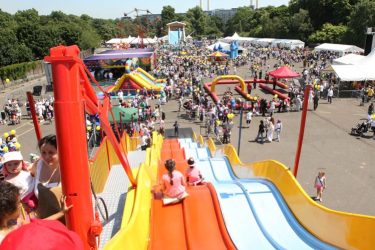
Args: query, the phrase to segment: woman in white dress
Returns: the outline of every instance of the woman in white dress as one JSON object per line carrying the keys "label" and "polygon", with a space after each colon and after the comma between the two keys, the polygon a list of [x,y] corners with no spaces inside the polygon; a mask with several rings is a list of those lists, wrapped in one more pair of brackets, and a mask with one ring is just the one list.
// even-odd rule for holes
{"label": "woman in white dress", "polygon": [[274,119],[275,118],[271,117],[268,124],[267,136],[267,140],[270,142],[272,142],[273,138],[274,126]]}

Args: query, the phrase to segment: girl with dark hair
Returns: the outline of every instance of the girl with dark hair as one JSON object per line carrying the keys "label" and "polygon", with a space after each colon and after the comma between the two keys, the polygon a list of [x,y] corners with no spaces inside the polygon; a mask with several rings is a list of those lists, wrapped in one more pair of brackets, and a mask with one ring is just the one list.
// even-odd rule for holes
{"label": "girl with dark hair", "polygon": [[165,162],[165,166],[168,172],[162,176],[162,190],[164,198],[163,199],[163,203],[166,204],[175,203],[180,201],[185,198],[187,194],[185,190],[186,183],[183,174],[175,169],[175,165],[176,165],[175,161],[172,159],[170,159]]}

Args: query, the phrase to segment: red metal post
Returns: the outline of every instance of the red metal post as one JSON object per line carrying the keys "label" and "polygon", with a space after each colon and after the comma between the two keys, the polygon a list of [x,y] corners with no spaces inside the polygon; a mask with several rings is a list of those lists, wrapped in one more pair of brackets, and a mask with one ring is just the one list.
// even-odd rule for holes
{"label": "red metal post", "polygon": [[27,92],[27,97],[29,104],[31,114],[34,126],[35,132],[36,132],[37,142],[38,140],[39,142],[42,137],[42,133],[40,128],[40,124],[39,123],[37,113],[36,115],[35,103],[31,92]]}
{"label": "red metal post", "polygon": [[50,53],[50,57],[46,57],[47,61],[51,62],[52,66],[53,78],[54,86],[56,131],[63,192],[67,197],[67,204],[73,206],[66,216],[68,228],[78,233],[82,240],[86,249],[96,249],[96,240],[94,236],[92,226],[94,222],[94,217],[90,186],[88,153],[87,148],[84,104],[80,87],[80,78],[79,70],[82,65],[79,56],[79,49],[76,45],[67,47],[61,46],[51,48]]}
{"label": "red metal post", "polygon": [[119,112],[119,116],[120,120],[119,118],[120,123],[120,127],[119,132],[120,142],[121,140],[121,138],[123,134],[123,130],[122,117],[122,112]]}
{"label": "red metal post", "polygon": [[309,93],[310,93],[312,86],[310,85],[306,85],[304,95],[303,109],[301,117],[301,122],[299,134],[298,142],[295,160],[293,172],[294,176],[297,177],[298,170],[300,157],[301,153],[304,135],[305,125],[308,106]]}

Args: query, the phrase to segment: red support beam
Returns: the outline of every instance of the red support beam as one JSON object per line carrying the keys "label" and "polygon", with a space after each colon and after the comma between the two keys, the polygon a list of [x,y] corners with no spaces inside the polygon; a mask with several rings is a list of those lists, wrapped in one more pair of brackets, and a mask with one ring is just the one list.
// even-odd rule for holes
{"label": "red support beam", "polygon": [[297,176],[298,170],[300,157],[303,143],[304,133],[306,121],[306,117],[307,113],[308,105],[309,94],[312,88],[312,86],[310,85],[306,85],[304,95],[303,109],[301,117],[301,122],[299,134],[297,149],[296,153],[294,166],[293,173],[296,178]]}
{"label": "red support beam", "polygon": [[53,75],[55,104],[55,119],[57,140],[63,193],[67,196],[67,204],[73,206],[66,216],[68,228],[76,232],[81,238],[86,249],[96,249],[96,239],[93,230],[94,217],[91,193],[89,171],[89,163],[87,147],[84,105],[84,101],[80,88],[80,69],[82,62],[79,58],[79,49],[76,45],[67,47],[61,46],[51,48],[49,57],[45,57],[47,61],[51,62]]}
{"label": "red support beam", "polygon": [[27,92],[27,97],[29,104],[31,114],[33,122],[36,135],[37,139],[37,141],[40,141],[42,137],[42,133],[40,128],[40,124],[39,123],[37,113],[36,115],[35,103],[31,92]]}

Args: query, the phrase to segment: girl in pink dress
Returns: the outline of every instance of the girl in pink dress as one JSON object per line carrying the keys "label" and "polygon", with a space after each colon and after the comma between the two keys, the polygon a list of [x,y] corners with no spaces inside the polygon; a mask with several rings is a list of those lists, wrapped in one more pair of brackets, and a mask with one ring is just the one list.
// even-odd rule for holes
{"label": "girl in pink dress", "polygon": [[165,166],[168,171],[168,173],[164,174],[162,177],[162,191],[165,199],[166,198],[173,198],[178,199],[177,201],[181,200],[187,196],[187,193],[185,192],[186,188],[185,189],[186,183],[183,174],[175,169],[175,165],[176,165],[175,161],[172,159],[170,159],[165,162]]}

